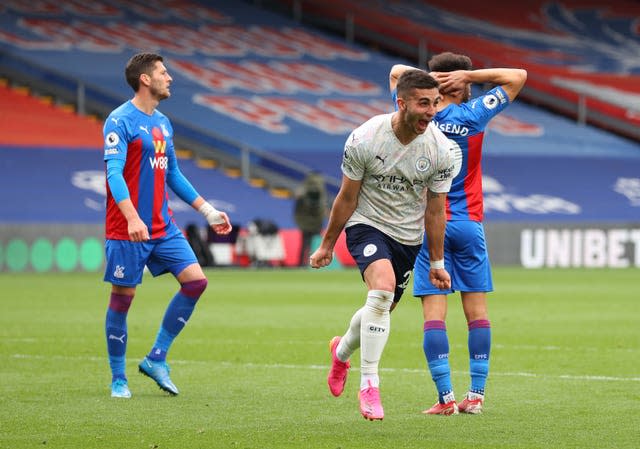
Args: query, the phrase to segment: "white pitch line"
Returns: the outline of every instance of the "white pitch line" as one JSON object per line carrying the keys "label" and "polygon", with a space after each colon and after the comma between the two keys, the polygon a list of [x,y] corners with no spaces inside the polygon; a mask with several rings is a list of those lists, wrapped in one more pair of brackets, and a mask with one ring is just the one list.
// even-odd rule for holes
{"label": "white pitch line", "polygon": [[[492,343],[492,351],[500,350],[531,351],[537,352],[546,351],[559,351],[570,352],[578,354],[583,352],[587,353],[603,351],[597,347],[579,347],[579,348],[567,346],[547,345],[541,345],[511,344],[507,345],[498,343]],[[43,338],[26,337],[20,338],[14,338],[8,337],[2,342],[17,343],[37,343],[44,340]],[[629,353],[640,353],[640,347],[631,347],[621,348],[613,347],[606,350],[610,352]],[[295,346],[303,344],[308,345],[313,343],[311,341],[289,340],[278,340],[276,344],[283,345],[290,345]],[[218,344],[238,344],[238,339],[217,339]],[[468,346],[467,343],[450,343],[451,348],[467,350]],[[194,339],[189,340],[194,343],[203,342],[208,342],[208,340]],[[274,344],[273,340],[270,344]]]}
{"label": "white pitch line", "polygon": [[[516,372],[501,372],[491,371],[489,375],[500,377],[524,377],[542,379],[552,379],[586,381],[608,381],[631,382],[640,382],[640,377],[625,377],[594,375],[551,375],[542,373]],[[270,364],[221,362],[207,361],[181,360],[171,360],[171,364],[212,364],[231,368],[236,367],[245,368],[268,369],[287,369],[310,370],[326,370],[330,367],[323,365]],[[36,359],[45,360],[49,359],[60,360],[78,360],[106,362],[107,357],[87,356],[66,356],[56,355],[52,356],[21,354],[13,354],[9,357],[17,359]],[[428,374],[427,369],[405,368],[380,368],[381,372],[397,373]],[[452,371],[452,374],[469,374],[465,371]],[[352,371],[359,371],[359,369],[354,367]]]}

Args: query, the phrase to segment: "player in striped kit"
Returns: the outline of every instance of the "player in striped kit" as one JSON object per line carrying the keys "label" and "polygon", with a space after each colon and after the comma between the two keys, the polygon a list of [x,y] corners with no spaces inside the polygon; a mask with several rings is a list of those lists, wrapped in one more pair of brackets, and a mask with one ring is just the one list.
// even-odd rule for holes
{"label": "player in striped kit", "polygon": [[390,330],[390,311],[399,300],[409,281],[416,255],[422,242],[425,226],[432,258],[441,261],[428,272],[432,282],[445,290],[451,286],[442,260],[445,219],[445,194],[449,190],[453,167],[451,144],[442,133],[431,124],[440,97],[437,81],[423,71],[413,70],[405,73],[398,82],[398,109],[396,113],[375,116],[353,131],[345,144],[342,165],[343,177],[341,187],[332,207],[329,222],[320,246],[310,257],[310,264],[314,269],[326,266],[332,261],[334,247],[340,233],[345,228],[348,249],[358,265],[367,288],[365,305],[354,313],[344,337],[333,337],[330,343],[331,367],[327,380],[330,391],[335,396],[342,395],[350,365],[349,358],[360,347],[361,373],[359,396],[360,412],[368,420],[383,420],[384,413],[380,398],[378,367]]}
{"label": "player in striped kit", "polygon": [[[430,73],[439,81],[443,98],[433,122],[454,144],[456,164],[451,190],[447,195],[447,220],[444,254],[445,267],[451,276],[451,289],[444,292],[433,286],[428,277],[430,261],[428,242],[425,240],[416,260],[414,286],[414,296],[422,298],[424,321],[423,347],[427,363],[438,392],[438,402],[422,413],[448,415],[460,412],[475,414],[483,411],[486,380],[488,375],[491,335],[486,293],[493,290],[490,266],[483,228],[483,202],[481,160],[484,132],[489,121],[513,102],[526,82],[527,74],[523,69],[500,68],[473,70],[470,57],[446,52],[432,57],[429,62]],[[449,359],[449,345],[446,331],[447,295],[460,290],[464,313],[467,321],[471,384],[464,400],[457,405],[453,392]],[[397,80],[405,71],[415,69],[405,65],[394,65],[390,73],[390,90],[395,94]],[[492,84],[496,87],[471,100],[471,83]]]}
{"label": "player in striped kit", "polygon": [[139,371],[154,380],[161,389],[175,396],[179,391],[170,379],[166,355],[173,341],[186,324],[207,284],[207,280],[190,246],[173,219],[168,203],[168,187],[179,197],[201,213],[216,233],[227,234],[232,230],[227,214],[217,210],[200,196],[179,169],[173,143],[173,130],[169,119],[156,109],[160,101],[169,97],[172,78],[168,73],[161,56],[153,53],[138,53],[128,61],[125,71],[126,80],[135,92],[134,97],[117,108],[107,117],[104,126],[104,159],[106,163],[107,191],[107,204],[105,228],[105,241],[106,264],[104,280],[112,285],[105,326],[109,361],[112,373],[111,397],[127,398],[131,396],[125,372],[125,359],[127,339],[127,314],[145,267],[155,276],[171,272],[180,284],[180,288],[168,305],[153,347],[139,365]]}

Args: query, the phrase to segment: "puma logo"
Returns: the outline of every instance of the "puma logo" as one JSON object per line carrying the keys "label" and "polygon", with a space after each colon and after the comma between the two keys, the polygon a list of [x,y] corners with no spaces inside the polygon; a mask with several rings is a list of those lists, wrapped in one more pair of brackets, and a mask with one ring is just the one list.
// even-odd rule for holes
{"label": "puma logo", "polygon": [[110,340],[115,340],[119,341],[123,344],[125,343],[124,340],[126,334],[122,334],[122,336],[118,337],[112,334],[110,334],[108,338]]}

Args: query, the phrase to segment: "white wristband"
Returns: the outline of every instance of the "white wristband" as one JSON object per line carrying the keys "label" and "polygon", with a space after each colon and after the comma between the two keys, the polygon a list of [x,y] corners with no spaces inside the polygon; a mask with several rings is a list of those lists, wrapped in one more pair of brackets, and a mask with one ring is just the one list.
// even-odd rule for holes
{"label": "white wristband", "polygon": [[204,216],[207,221],[209,225],[223,224],[225,222],[220,212],[207,202],[204,202],[197,210]]}
{"label": "white wristband", "polygon": [[439,259],[441,260],[435,260],[430,262],[430,269],[444,269],[445,265],[444,264],[444,259]]}

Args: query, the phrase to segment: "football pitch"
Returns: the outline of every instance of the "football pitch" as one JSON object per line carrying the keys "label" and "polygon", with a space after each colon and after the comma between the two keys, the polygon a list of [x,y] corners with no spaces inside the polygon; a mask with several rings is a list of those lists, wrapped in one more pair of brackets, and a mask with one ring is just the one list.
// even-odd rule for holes
{"label": "football pitch", "polygon": [[[352,358],[353,367],[343,396],[332,398],[325,383],[329,364],[328,339],[344,332],[352,313],[364,303],[365,288],[356,270],[208,270],[209,286],[186,327],[169,352],[172,379],[181,393],[171,398],[137,372],[137,364],[151,347],[166,305],[178,286],[172,277],[145,278],[130,309],[127,372],[133,396],[128,401],[109,397],[110,375],[106,355],[104,320],[109,290],[99,274],[0,274],[0,448],[202,449],[209,448],[626,448],[640,448],[640,270],[528,270],[497,267],[494,271],[495,292],[489,296],[493,343],[484,415],[426,416],[419,412],[435,403],[436,393],[423,357],[421,307],[408,291],[392,315],[390,338],[381,362],[381,392],[386,418],[381,422],[364,421],[358,410],[359,351]],[[469,384],[466,325],[457,293],[451,297],[447,322],[455,392],[460,401]]]}

